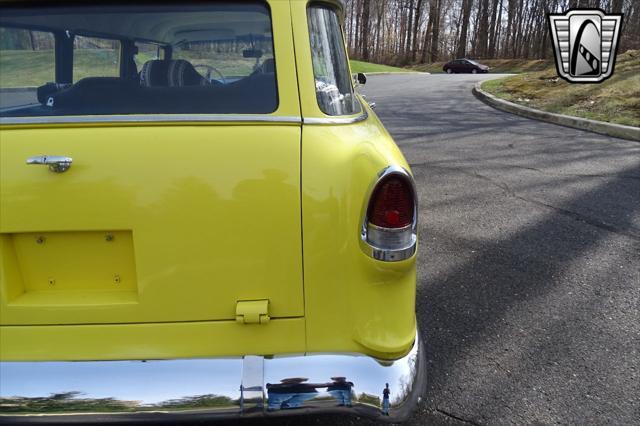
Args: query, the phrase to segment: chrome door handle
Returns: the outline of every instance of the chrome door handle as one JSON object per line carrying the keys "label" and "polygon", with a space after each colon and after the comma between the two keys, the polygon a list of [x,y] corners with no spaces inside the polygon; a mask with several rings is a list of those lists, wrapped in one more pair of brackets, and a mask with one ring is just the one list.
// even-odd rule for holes
{"label": "chrome door handle", "polygon": [[34,156],[27,159],[26,162],[29,165],[48,165],[50,171],[58,173],[64,172],[70,168],[72,164],[72,158],[64,156],[49,156],[46,155],[42,156]]}

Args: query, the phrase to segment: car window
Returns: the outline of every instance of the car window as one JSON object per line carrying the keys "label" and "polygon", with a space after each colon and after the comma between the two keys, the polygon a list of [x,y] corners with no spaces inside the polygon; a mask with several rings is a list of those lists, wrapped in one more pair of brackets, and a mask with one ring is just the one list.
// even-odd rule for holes
{"label": "car window", "polygon": [[73,78],[74,82],[87,77],[119,77],[120,42],[116,40],[105,39],[75,35],[73,46]]}
{"label": "car window", "polygon": [[135,45],[136,49],[134,56],[134,60],[136,67],[136,69],[140,69],[145,63],[151,60],[164,59],[164,51],[159,45],[151,43],[136,41],[134,45]]}
{"label": "car window", "polygon": [[337,13],[329,7],[321,5],[311,5],[307,11],[309,26],[312,59],[317,99],[320,108],[325,114],[334,116],[341,115],[351,115],[361,111],[361,107],[354,93],[349,68],[342,31]]}
{"label": "car window", "polygon": [[265,39],[252,36],[244,40],[246,47],[240,50],[235,48],[236,40],[218,41],[215,47],[216,55],[210,55],[210,41],[181,43],[173,47],[173,59],[180,59],[189,61],[200,72],[218,80],[227,82],[234,81],[247,77],[263,64],[269,65],[274,62],[272,50]]}
{"label": "car window", "polygon": [[11,109],[27,105],[38,104],[36,88],[45,82],[55,82],[55,55],[54,51],[55,41],[53,34],[46,32],[4,27],[0,27],[0,109]]}
{"label": "car window", "polygon": [[[247,114],[270,113],[277,109],[278,100],[270,9],[264,2],[215,2],[209,3],[180,5],[162,4],[123,5],[15,8],[7,9],[0,18],[0,27],[30,28],[17,37],[4,30],[0,34],[0,57],[3,61],[1,86],[14,85],[12,99],[21,99],[30,93],[32,103],[22,104],[12,100],[13,109],[0,105],[0,116],[11,117],[71,115],[172,114]],[[36,29],[50,32],[48,44],[36,37],[35,47],[30,44],[29,34],[36,34]],[[12,62],[8,68],[3,65],[6,61]]]}

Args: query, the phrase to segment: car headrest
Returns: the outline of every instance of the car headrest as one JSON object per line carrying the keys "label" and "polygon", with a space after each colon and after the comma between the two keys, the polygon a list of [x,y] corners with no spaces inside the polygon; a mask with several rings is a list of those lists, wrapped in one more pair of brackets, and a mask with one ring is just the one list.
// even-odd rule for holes
{"label": "car headrest", "polygon": [[169,66],[172,61],[166,60],[150,60],[145,62],[140,73],[140,86],[145,87],[164,87],[169,86],[168,72]]}
{"label": "car headrest", "polygon": [[172,60],[169,66],[168,76],[169,86],[173,87],[194,86],[200,86],[209,84],[208,80],[198,73],[193,65],[189,61],[179,59],[177,60]]}
{"label": "car headrest", "polygon": [[261,66],[263,74],[264,73],[275,73],[275,62],[273,58],[269,58],[265,60],[264,61]]}

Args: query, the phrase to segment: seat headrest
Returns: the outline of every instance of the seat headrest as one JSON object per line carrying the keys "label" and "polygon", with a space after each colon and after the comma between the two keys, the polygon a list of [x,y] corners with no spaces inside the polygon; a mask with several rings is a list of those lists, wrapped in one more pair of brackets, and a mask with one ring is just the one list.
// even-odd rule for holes
{"label": "seat headrest", "polygon": [[196,71],[195,67],[189,62],[185,60],[177,59],[179,60],[172,60],[169,66],[168,74],[169,86],[175,87],[192,86],[200,86],[209,84],[208,80]]}
{"label": "seat headrest", "polygon": [[263,74],[264,73],[275,73],[275,62],[273,58],[269,58],[265,60],[264,60],[261,66]]}
{"label": "seat headrest", "polygon": [[145,87],[164,87],[169,86],[168,71],[171,61],[167,60],[150,60],[145,62],[140,73],[140,86]]}

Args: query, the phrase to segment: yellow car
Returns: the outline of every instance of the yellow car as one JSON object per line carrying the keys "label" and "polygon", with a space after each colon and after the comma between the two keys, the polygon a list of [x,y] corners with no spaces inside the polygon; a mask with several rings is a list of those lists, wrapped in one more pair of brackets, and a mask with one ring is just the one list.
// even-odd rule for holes
{"label": "yellow car", "polygon": [[369,106],[354,90],[343,37],[344,5],[337,1],[272,0],[251,2],[102,3],[98,2],[32,3],[2,0],[0,24],[0,421],[67,421],[81,421],[209,419],[335,412],[396,421],[407,418],[425,385],[425,360],[415,321],[417,196],[408,164]]}

